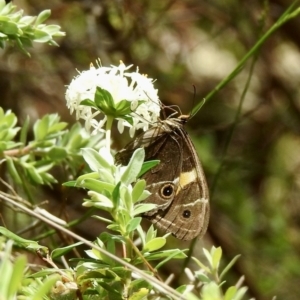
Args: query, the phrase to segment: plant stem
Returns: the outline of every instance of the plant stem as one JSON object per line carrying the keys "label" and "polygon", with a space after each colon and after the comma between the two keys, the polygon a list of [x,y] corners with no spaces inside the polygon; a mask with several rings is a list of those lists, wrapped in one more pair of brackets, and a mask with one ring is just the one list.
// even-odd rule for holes
{"label": "plant stem", "polygon": [[[133,254],[131,240],[133,237],[133,233],[131,233],[125,238],[126,242],[126,243],[124,251],[124,258],[129,258],[131,262],[133,258],[132,255]],[[126,272],[126,276],[124,286],[124,293],[125,299],[130,297],[129,292],[129,291],[131,283],[132,272]]]}
{"label": "plant stem", "polygon": [[[288,21],[294,18],[300,14],[300,8],[298,7],[295,9],[294,8],[297,4],[298,1],[294,1],[275,23],[256,43],[246,54],[240,61],[234,70],[225,78],[209,93],[204,97],[205,101],[208,101],[230,81],[239,74],[247,60],[254,55],[268,38],[278,29],[284,24]],[[193,110],[193,114],[195,115],[203,105],[202,100]],[[292,8],[294,11],[291,12]]]}
{"label": "plant stem", "polygon": [[114,118],[108,115],[107,117],[106,128],[106,145],[107,151],[108,149],[110,153],[111,137],[111,129]]}
{"label": "plant stem", "polygon": [[134,244],[132,240],[132,239],[127,240],[129,241],[127,242],[131,244],[132,251],[133,249],[135,253],[136,254],[140,257],[143,262],[147,267],[154,275],[158,280],[163,281],[158,274],[157,270],[151,266],[152,265],[148,262],[140,251]]}

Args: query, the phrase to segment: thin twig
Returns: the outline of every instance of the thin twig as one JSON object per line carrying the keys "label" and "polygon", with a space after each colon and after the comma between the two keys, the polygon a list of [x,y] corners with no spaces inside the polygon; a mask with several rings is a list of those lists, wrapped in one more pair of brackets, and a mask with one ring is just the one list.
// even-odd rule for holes
{"label": "thin twig", "polygon": [[129,269],[136,274],[142,278],[149,282],[159,291],[173,297],[174,300],[180,300],[184,299],[182,295],[172,288],[164,283],[159,281],[158,279],[146,273],[109,252],[101,248],[89,241],[71,231],[64,227],[56,223],[49,220],[43,216],[33,211],[19,203],[15,202],[11,199],[7,197],[2,196],[2,199],[24,211],[26,213],[34,217],[39,219],[50,226],[56,229],[61,231],[77,240],[82,242],[89,247],[93,248],[97,250],[103,254],[114,260],[118,263]]}

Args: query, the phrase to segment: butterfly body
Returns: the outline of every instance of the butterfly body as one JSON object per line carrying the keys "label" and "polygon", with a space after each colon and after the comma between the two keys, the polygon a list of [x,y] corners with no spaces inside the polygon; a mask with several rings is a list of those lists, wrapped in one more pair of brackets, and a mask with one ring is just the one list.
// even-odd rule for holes
{"label": "butterfly body", "polygon": [[172,233],[175,237],[185,240],[189,240],[199,235],[201,236],[206,232],[209,216],[209,196],[206,181],[202,167],[193,144],[188,134],[184,129],[184,125],[190,116],[183,115],[176,118],[170,118],[160,121],[148,130],[140,135],[123,150],[118,153],[117,158],[122,164],[128,162],[134,150],[143,147],[145,150],[145,161],[154,160],[159,160],[160,163],[142,176],[146,181],[147,189],[152,193],[144,202],[157,204],[156,208],[143,214],[143,217],[147,218],[159,228]]}

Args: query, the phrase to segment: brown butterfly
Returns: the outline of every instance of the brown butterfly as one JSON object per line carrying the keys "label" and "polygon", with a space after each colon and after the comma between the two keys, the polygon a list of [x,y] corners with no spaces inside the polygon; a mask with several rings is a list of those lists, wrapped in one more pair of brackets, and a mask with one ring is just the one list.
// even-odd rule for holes
{"label": "brown butterfly", "polygon": [[184,129],[184,125],[189,119],[189,115],[182,115],[177,118],[168,118],[155,124],[148,130],[140,135],[117,154],[116,158],[119,163],[127,164],[134,150],[138,148],[145,148],[145,161],[154,160],[158,160],[161,162],[141,177],[146,180],[147,188],[151,194],[144,202],[157,204],[156,208],[143,214],[143,217],[148,219],[159,228],[173,234],[176,238],[184,240],[190,240],[198,236],[203,236],[207,229],[209,218],[209,194],[205,176],[194,146],[188,134]]}

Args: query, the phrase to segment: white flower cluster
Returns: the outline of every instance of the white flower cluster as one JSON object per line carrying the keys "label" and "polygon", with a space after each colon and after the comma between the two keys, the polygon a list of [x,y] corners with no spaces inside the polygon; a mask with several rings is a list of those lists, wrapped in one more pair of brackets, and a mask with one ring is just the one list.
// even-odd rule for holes
{"label": "white flower cluster", "polygon": [[[130,136],[132,137],[137,129],[147,130],[150,124],[156,122],[159,116],[161,105],[157,93],[157,89],[154,89],[153,80],[139,73],[138,69],[134,72],[125,72],[133,65],[125,66],[121,61],[119,66],[103,67],[99,65],[97,68],[91,66],[89,70],[81,72],[78,76],[74,78],[68,87],[66,94],[67,105],[71,113],[76,112],[76,119],[85,119],[85,125],[87,130],[93,129],[93,135],[102,130],[107,120],[107,116],[101,110],[97,110],[93,107],[80,104],[80,102],[87,99],[94,101],[96,90],[99,87],[109,92],[111,95],[115,104],[123,100],[130,101],[130,105],[131,111],[129,115],[117,117],[118,123],[118,130],[122,133],[125,126],[130,128]],[[132,125],[128,121],[128,116],[132,121]]]}

